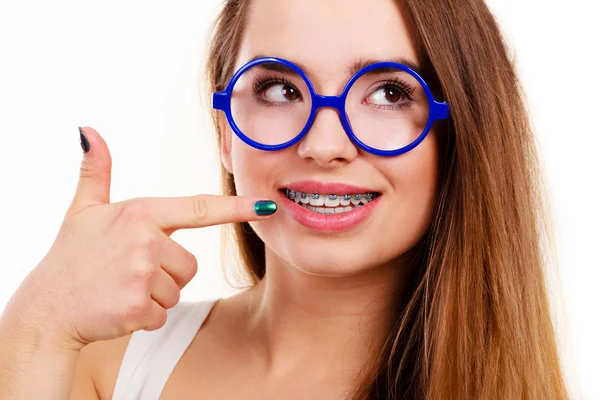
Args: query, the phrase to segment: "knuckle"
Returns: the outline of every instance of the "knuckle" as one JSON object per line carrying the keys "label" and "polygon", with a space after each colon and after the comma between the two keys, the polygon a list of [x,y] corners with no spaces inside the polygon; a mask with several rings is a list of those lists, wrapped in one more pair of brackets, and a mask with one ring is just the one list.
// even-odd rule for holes
{"label": "knuckle", "polygon": [[152,304],[150,297],[146,296],[139,296],[130,303],[126,310],[126,320],[133,324],[139,321],[146,319],[150,313]]}
{"label": "knuckle", "polygon": [[127,201],[123,202],[118,216],[120,220],[121,220],[127,223],[139,222],[141,220],[147,218],[147,211],[144,205],[139,201],[132,199]]}
{"label": "knuckle", "polygon": [[146,223],[142,223],[138,225],[138,229],[131,230],[129,246],[130,249],[134,255],[139,260],[153,262],[163,246],[163,239],[159,230]]}
{"label": "knuckle", "polygon": [[179,303],[180,299],[180,290],[176,287],[174,287],[172,292],[168,298],[166,303],[165,306],[167,308],[171,308],[175,306]]}
{"label": "knuckle", "polygon": [[159,248],[161,239],[153,232],[149,229],[143,229],[142,231],[136,234],[136,243],[135,247],[145,252],[149,252],[154,255],[155,250]]}
{"label": "knuckle", "polygon": [[152,325],[151,325],[149,330],[153,330],[158,329],[165,325],[167,321],[167,313],[165,309],[161,308],[160,308],[159,312],[158,312],[155,320],[154,320]]}
{"label": "knuckle", "polygon": [[207,219],[208,213],[208,208],[206,200],[202,197],[194,197],[191,199],[192,205],[192,214],[196,222],[200,223]]}
{"label": "knuckle", "polygon": [[84,157],[81,161],[79,171],[79,176],[82,178],[88,178],[93,177],[93,173],[94,171],[93,166],[89,161],[88,157]]}
{"label": "knuckle", "polygon": [[198,270],[198,263],[197,259],[193,254],[189,253],[188,254],[185,266],[186,270],[184,271],[186,283],[193,278],[196,274]]}
{"label": "knuckle", "polygon": [[155,265],[151,263],[147,262],[139,262],[134,268],[134,274],[137,279],[147,282],[152,280],[158,272],[159,268]]}
{"label": "knuckle", "polygon": [[166,324],[167,318],[167,313],[165,309],[161,307],[157,307],[155,314],[148,318],[146,322],[143,325],[143,329],[147,331],[152,331],[160,328]]}

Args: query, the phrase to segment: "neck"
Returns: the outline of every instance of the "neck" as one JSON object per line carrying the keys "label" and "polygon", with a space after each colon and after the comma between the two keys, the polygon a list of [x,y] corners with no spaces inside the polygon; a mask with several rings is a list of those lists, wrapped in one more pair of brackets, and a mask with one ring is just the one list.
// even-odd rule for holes
{"label": "neck", "polygon": [[362,369],[378,344],[385,340],[397,318],[406,293],[406,269],[399,260],[347,277],[331,277],[311,275],[287,264],[267,249],[266,258],[267,272],[265,278],[248,292],[250,317],[248,337],[264,363],[267,372],[278,375],[292,373],[297,370],[312,371],[318,376],[330,376],[333,371],[343,371],[347,375],[355,374]]}

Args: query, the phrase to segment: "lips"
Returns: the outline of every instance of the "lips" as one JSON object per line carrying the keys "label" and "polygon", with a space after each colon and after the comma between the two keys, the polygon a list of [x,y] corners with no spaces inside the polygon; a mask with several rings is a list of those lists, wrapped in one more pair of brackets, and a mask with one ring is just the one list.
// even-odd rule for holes
{"label": "lips", "polygon": [[[327,183],[315,181],[298,181],[294,182],[287,182],[278,189],[283,214],[289,216],[298,223],[309,229],[323,232],[338,233],[355,229],[363,223],[367,222],[369,217],[381,202],[381,192],[371,186],[363,186],[341,183]],[[366,204],[362,204],[353,208],[352,210],[342,213],[330,214],[318,213],[288,198],[285,189],[289,189],[298,192],[312,194],[344,196],[345,195],[354,195],[375,194],[374,199]]]}
{"label": "lips", "polygon": [[364,205],[358,206],[348,212],[332,214],[324,214],[313,211],[304,206],[292,201],[281,191],[279,191],[280,202],[278,204],[282,205],[282,213],[284,217],[289,216],[298,223],[312,230],[324,232],[337,233],[351,230],[366,222],[374,210],[381,202],[381,196],[371,201]]}

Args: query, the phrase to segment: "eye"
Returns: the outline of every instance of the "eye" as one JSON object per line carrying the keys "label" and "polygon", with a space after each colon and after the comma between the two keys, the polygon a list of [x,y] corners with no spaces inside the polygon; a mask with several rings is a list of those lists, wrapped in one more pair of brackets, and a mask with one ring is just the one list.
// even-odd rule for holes
{"label": "eye", "polygon": [[302,96],[300,91],[289,80],[278,77],[270,77],[265,79],[258,79],[253,86],[256,96],[256,100],[266,105],[266,104],[279,105],[302,101]]}
{"label": "eye", "polygon": [[274,102],[294,102],[300,100],[301,96],[298,90],[294,87],[290,85],[284,84],[277,84],[269,86],[264,92],[264,95],[267,100]]}
{"label": "eye", "polygon": [[413,95],[416,87],[396,77],[391,77],[391,78],[378,84],[368,97],[362,102],[377,108],[395,110],[402,108],[410,107],[414,100]]}
{"label": "eye", "polygon": [[366,104],[385,105],[393,105],[404,98],[408,99],[405,93],[401,89],[389,84],[378,89],[365,100]]}

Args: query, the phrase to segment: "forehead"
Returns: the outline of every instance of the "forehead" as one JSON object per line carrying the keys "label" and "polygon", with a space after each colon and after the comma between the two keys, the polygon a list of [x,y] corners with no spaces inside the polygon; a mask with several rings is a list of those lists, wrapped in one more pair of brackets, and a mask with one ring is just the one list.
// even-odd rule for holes
{"label": "forehead", "polygon": [[359,59],[391,60],[404,58],[418,65],[417,51],[401,9],[396,0],[296,0],[292,1],[272,0],[252,0],[236,66],[237,68],[258,55],[281,57],[303,65],[309,75],[325,78],[340,76],[340,71],[346,70]]}

